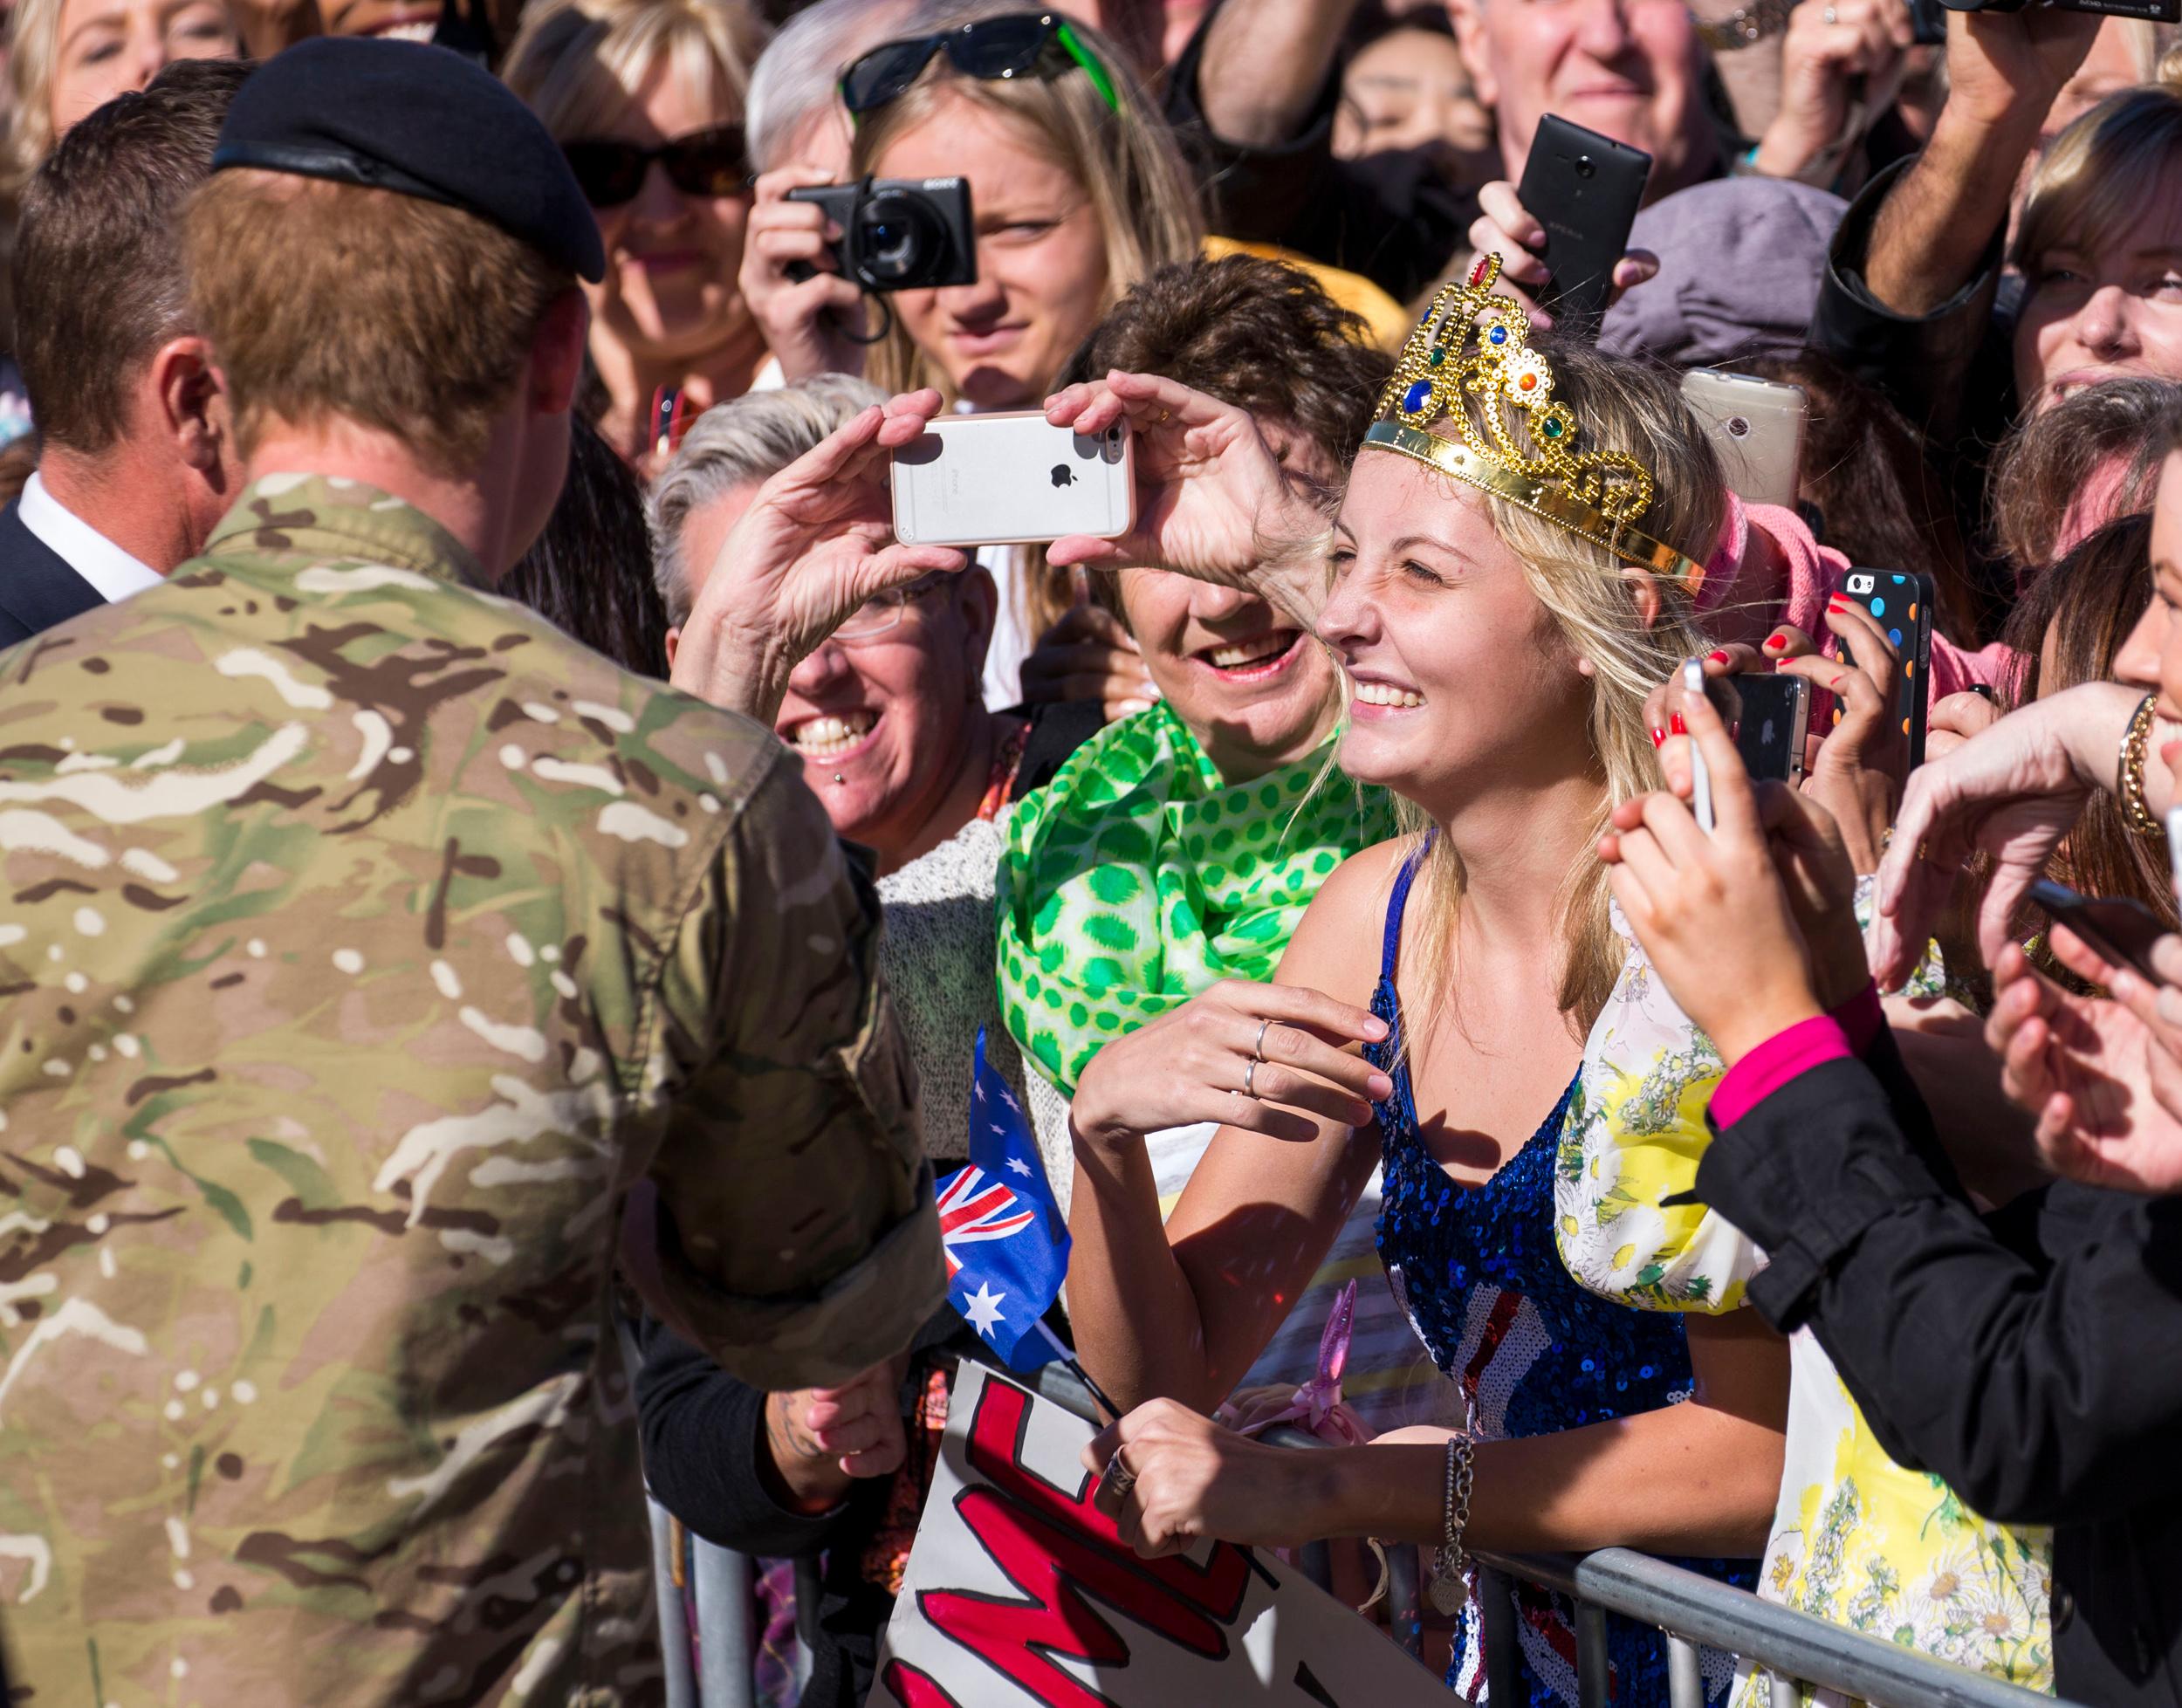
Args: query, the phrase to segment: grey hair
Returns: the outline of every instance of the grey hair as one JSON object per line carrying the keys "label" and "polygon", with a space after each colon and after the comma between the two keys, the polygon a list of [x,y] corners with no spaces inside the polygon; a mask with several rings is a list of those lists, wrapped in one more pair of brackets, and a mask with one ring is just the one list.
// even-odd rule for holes
{"label": "grey hair", "polygon": [[909,30],[909,20],[915,0],[820,0],[789,17],[773,37],[754,65],[745,99],[744,125],[748,153],[754,171],[762,173],[786,164],[798,132],[813,112],[837,99],[835,86],[847,65],[869,49]]}
{"label": "grey hair", "polygon": [[687,622],[693,601],[682,551],[682,534],[691,514],[741,487],[763,482],[799,458],[866,408],[886,401],[886,393],[861,379],[830,373],[807,378],[767,392],[752,393],[709,408],[692,425],[649,496],[649,519],[655,545],[654,574],[672,626]]}

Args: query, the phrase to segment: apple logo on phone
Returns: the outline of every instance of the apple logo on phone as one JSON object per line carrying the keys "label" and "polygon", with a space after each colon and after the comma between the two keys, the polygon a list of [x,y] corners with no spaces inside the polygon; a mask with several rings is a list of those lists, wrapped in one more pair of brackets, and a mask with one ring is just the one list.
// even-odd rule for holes
{"label": "apple logo on phone", "polygon": [[1055,464],[1050,473],[1051,484],[1056,490],[1074,484],[1074,477],[1067,464]]}
{"label": "apple logo on phone", "polygon": [[1775,724],[1774,719],[1768,716],[1762,725],[1760,738],[1762,746],[1769,750],[1776,742]]}

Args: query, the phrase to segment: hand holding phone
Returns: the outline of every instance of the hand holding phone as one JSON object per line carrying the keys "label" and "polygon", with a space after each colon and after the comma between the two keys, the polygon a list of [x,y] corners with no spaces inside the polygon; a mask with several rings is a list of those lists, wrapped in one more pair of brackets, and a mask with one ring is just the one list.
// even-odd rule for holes
{"label": "hand holding phone", "polygon": [[[1930,574],[1856,568],[1843,577],[1844,597],[1867,610],[1885,633],[1897,655],[1895,715],[1908,745],[1908,766],[1912,770],[1925,762],[1928,718],[1929,673],[1936,584]],[[1843,661],[1855,662],[1851,646],[1842,639],[1839,650]]]}
{"label": "hand holding phone", "polygon": [[1523,209],[1544,233],[1536,251],[1547,275],[1534,293],[1538,306],[1552,317],[1556,328],[1582,338],[1594,340],[1613,291],[1616,267],[1627,250],[1630,230],[1643,200],[1652,158],[1641,151],[1548,113],[1539,121],[1516,194]]}
{"label": "hand holding phone", "polygon": [[965,546],[1051,542],[1071,535],[1111,539],[1129,532],[1135,521],[1134,440],[1124,421],[1090,435],[1051,424],[1040,412],[936,417],[921,436],[894,452],[891,475],[895,535],[904,543]]}

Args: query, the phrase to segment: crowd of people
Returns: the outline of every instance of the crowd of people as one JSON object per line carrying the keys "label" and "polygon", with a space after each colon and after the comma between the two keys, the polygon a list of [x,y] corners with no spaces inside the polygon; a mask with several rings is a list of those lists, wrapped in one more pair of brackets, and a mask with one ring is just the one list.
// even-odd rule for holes
{"label": "crowd of people", "polygon": [[[1417,1551],[1431,1663],[1459,1700],[1487,1701],[1487,1627],[1517,1632],[1520,1698],[1575,1708],[1572,1607],[1470,1556],[1630,1547],[1973,1672],[2097,1707],[2182,1701],[2182,55],[2174,23],[2049,6],[1933,11],[1900,0],[1105,0],[1033,12],[1012,0],[16,0],[0,146],[0,1643],[15,1702],[635,1705],[664,1691],[646,1506],[752,1561],[756,1700],[863,1703],[913,1547],[956,1374],[991,1329],[950,1292],[933,1182],[964,1162],[988,1070],[1024,1108],[1071,1251],[1049,1325],[1114,1411],[1085,1458],[1100,1509],[1138,1552],[1334,1541],[1362,1602],[1369,1546]],[[895,535],[890,465],[941,421],[1015,413],[1129,449],[1126,528],[963,546]],[[1650,173],[1595,329],[1556,313],[1567,217],[1519,189],[1548,116],[1644,154]],[[960,269],[898,290],[851,267],[841,192],[879,180],[967,183]],[[1782,490],[1752,484],[1748,423],[1692,407],[1694,371],[1769,381],[1801,422]],[[1670,1699],[1660,1633],[1614,1619],[1605,1650],[1621,1708]],[[1744,698],[1788,678],[1808,711],[1802,746],[1751,743]],[[1707,1701],[1787,1708],[1769,1670],[1704,1650]],[[1328,1445],[1300,1454],[1250,1425],[1299,1412]]]}

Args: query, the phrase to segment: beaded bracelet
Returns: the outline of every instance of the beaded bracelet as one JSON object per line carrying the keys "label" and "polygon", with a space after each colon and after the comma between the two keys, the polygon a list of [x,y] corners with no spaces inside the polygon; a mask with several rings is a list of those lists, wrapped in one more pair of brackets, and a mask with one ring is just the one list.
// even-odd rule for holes
{"label": "beaded bracelet", "polygon": [[2156,695],[2145,694],[2130,723],[2120,746],[2117,782],[2117,792],[2124,820],[2130,829],[2140,834],[2155,837],[2163,834],[2163,827],[2151,812],[2145,799],[2144,778],[2150,729],[2154,712]]}

